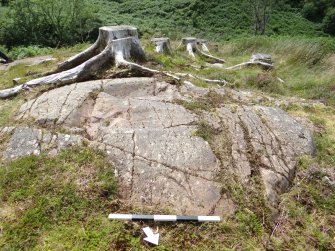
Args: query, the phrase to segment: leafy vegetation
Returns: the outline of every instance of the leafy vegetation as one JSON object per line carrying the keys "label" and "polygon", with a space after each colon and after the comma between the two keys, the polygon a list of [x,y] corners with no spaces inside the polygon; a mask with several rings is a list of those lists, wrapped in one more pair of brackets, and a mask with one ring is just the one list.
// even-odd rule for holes
{"label": "leafy vegetation", "polygon": [[[211,2],[192,0],[169,0],[151,1],[147,0],[139,2],[131,0],[121,1],[93,0],[95,3],[101,5],[103,9],[100,13],[103,13],[102,19],[104,23],[112,25],[123,24],[131,24],[139,27],[144,36],[161,35],[168,36],[173,39],[186,35],[195,35],[198,37],[209,38],[216,40],[227,40],[233,37],[249,35],[254,34],[254,22],[252,13],[252,9],[247,0],[239,1],[232,0]],[[292,8],[280,8],[284,3],[275,4],[266,32],[269,35],[322,35],[321,26],[307,20],[300,14]]]}
{"label": "leafy vegetation", "polygon": [[0,43],[8,47],[23,45],[39,45],[55,47],[68,44],[72,44],[86,41],[92,34],[95,28],[101,25],[97,18],[97,14],[93,5],[90,5],[88,1],[84,0],[59,0],[55,1],[51,0],[39,0],[35,1],[29,0],[17,0],[11,2],[7,10],[0,18],[1,25],[0,30]]}
{"label": "leafy vegetation", "polygon": [[[210,2],[195,0],[163,0],[155,1],[145,0],[140,2],[132,0],[111,1],[107,0],[94,0],[46,1],[19,0],[10,2],[9,7],[0,7],[0,18],[2,25],[0,29],[0,43],[9,47],[24,45],[57,46],[82,42],[97,36],[97,28],[102,25],[110,25],[129,24],[138,27],[141,35],[147,37],[164,35],[174,39],[189,35],[223,41],[242,36],[255,34],[255,21],[251,2],[260,2],[255,0],[251,1],[246,0],[238,1],[233,0]],[[271,13],[266,21],[266,28],[262,34],[271,35],[287,35],[324,36],[326,32],[333,34],[334,26],[334,8],[332,3],[315,4],[321,1],[306,1],[305,5],[297,4],[293,1],[269,1]],[[324,17],[321,21],[311,17],[321,12]],[[304,15],[312,21],[307,20]]]}

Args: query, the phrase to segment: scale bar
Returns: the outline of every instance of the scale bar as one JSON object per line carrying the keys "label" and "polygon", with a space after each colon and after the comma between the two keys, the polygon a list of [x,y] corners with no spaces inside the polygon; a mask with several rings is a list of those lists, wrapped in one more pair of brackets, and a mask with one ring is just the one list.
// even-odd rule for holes
{"label": "scale bar", "polygon": [[111,220],[116,220],[137,221],[147,221],[166,222],[187,221],[208,222],[220,222],[221,220],[220,216],[187,216],[167,215],[146,215],[126,214],[110,214],[108,218]]}

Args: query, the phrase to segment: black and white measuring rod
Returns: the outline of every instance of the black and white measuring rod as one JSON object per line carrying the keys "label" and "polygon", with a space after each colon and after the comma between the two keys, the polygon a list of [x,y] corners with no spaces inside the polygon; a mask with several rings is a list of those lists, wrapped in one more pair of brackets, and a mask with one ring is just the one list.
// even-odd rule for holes
{"label": "black and white measuring rod", "polygon": [[126,214],[110,214],[108,218],[111,220],[115,220],[136,221],[157,221],[166,222],[187,221],[208,222],[220,222],[221,220],[220,216],[187,216],[167,215],[146,215]]}

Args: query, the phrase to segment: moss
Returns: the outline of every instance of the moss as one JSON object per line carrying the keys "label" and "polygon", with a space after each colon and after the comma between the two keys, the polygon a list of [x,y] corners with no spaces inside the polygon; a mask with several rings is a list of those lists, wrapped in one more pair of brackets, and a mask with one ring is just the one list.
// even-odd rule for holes
{"label": "moss", "polygon": [[227,99],[227,97],[217,93],[215,90],[209,90],[207,94],[202,97],[198,97],[193,101],[175,100],[176,103],[181,105],[185,107],[187,109],[194,112],[200,114],[202,110],[203,111],[214,111],[214,109],[219,107],[225,103],[226,103]]}
{"label": "moss", "polygon": [[217,134],[217,130],[216,130],[210,125],[205,121],[204,120],[200,120],[197,124],[197,129],[194,134],[194,135],[202,138],[206,141],[212,141],[216,134]]}

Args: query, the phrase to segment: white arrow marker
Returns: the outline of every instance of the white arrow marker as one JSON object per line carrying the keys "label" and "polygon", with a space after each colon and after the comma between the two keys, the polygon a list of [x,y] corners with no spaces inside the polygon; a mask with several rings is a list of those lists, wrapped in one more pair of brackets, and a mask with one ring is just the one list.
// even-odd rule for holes
{"label": "white arrow marker", "polygon": [[144,240],[157,246],[159,242],[159,234],[154,234],[151,228],[150,227],[146,227],[144,228],[143,229],[143,230],[147,237],[145,238],[144,239]]}

